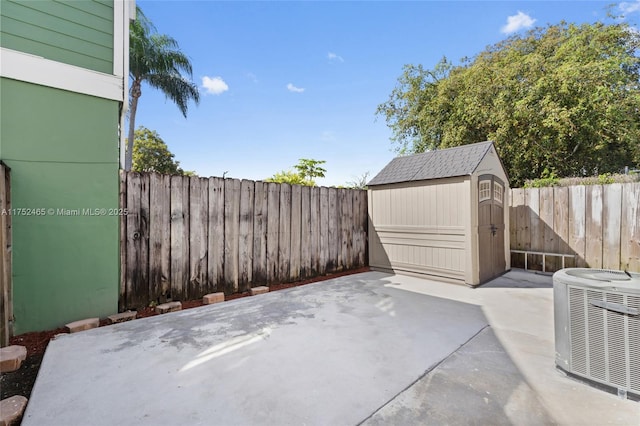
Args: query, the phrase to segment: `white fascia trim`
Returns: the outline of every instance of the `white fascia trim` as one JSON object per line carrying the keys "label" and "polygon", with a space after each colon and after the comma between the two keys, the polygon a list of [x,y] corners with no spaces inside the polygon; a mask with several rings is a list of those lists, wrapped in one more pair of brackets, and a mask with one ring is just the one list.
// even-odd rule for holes
{"label": "white fascia trim", "polygon": [[124,0],[114,0],[113,5],[114,18],[113,21],[113,74],[117,76],[124,76],[124,53],[123,49],[124,45],[124,26],[126,9]]}
{"label": "white fascia trim", "polygon": [[124,98],[124,78],[99,72],[47,59],[37,56],[5,48],[0,48],[0,76],[11,79],[98,97],[123,102]]}
{"label": "white fascia trim", "polygon": [[130,21],[135,15],[135,0],[114,0],[113,8],[114,10],[114,19],[113,70],[114,75],[119,76],[122,80],[122,98],[120,122],[120,131],[119,150],[120,168],[124,169],[126,148],[126,131],[125,127],[128,108],[129,76],[129,25]]}

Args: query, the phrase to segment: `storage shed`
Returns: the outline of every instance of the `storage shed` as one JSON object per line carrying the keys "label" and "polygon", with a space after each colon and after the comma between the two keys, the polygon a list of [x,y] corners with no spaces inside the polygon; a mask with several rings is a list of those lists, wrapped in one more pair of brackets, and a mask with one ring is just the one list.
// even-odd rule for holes
{"label": "storage shed", "polygon": [[508,196],[508,176],[492,142],[488,141],[463,146],[395,158],[368,183],[369,223],[369,251],[370,265],[373,269],[430,275],[448,281],[475,286],[501,274],[510,268]]}

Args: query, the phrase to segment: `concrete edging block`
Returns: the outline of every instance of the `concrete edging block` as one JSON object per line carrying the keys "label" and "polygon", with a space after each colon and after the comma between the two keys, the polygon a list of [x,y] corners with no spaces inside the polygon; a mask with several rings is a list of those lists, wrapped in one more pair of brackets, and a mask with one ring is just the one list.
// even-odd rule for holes
{"label": "concrete edging block", "polygon": [[18,370],[20,368],[22,361],[26,360],[27,352],[26,347],[18,345],[12,345],[0,349],[0,372],[10,372]]}
{"label": "concrete edging block", "polygon": [[99,327],[99,318],[89,318],[87,319],[81,320],[66,324],[65,327],[70,333],[74,333],[82,331]]}
{"label": "concrete edging block", "polygon": [[261,286],[257,287],[251,288],[251,294],[252,296],[261,294],[268,293],[269,291],[269,287],[265,286]]}
{"label": "concrete edging block", "polygon": [[158,305],[155,308],[155,312],[158,314],[163,314],[176,311],[180,311],[182,309],[182,305],[180,301],[172,301],[174,302],[169,302]]}
{"label": "concrete edging block", "polygon": [[17,425],[25,410],[28,400],[25,396],[16,395],[0,401],[0,426],[8,426]]}
{"label": "concrete edging block", "polygon": [[214,293],[211,293],[204,296],[203,297],[203,304],[207,305],[208,304],[212,304],[222,302],[225,300],[224,293],[222,292],[218,292]]}
{"label": "concrete edging block", "polygon": [[136,311],[128,311],[120,313],[111,315],[107,317],[107,323],[112,324],[124,322],[136,319],[137,313]]}

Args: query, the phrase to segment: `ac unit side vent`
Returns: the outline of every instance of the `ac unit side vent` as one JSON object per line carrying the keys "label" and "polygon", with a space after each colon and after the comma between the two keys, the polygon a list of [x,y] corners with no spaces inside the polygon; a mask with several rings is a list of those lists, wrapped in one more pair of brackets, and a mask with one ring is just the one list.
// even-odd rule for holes
{"label": "ac unit side vent", "polygon": [[[627,318],[628,322],[628,335],[630,336],[629,351],[630,375],[630,388],[640,391],[640,316],[631,316]],[[633,308],[640,309],[640,297],[627,296],[627,305]]]}
{"label": "ac unit side vent", "polygon": [[626,306],[630,308],[640,308],[640,297],[607,291],[570,286],[568,299],[570,326],[570,351],[571,361],[570,370],[589,379],[630,391],[640,393],[640,317],[602,308],[608,303]]}

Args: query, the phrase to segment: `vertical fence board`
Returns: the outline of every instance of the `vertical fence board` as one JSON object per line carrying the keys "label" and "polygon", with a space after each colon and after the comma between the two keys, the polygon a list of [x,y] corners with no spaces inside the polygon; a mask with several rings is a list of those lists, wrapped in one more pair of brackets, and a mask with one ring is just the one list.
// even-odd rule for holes
{"label": "vertical fence board", "polygon": [[135,307],[146,306],[149,302],[148,250],[149,234],[148,224],[149,220],[149,176],[133,173],[127,178],[127,204],[133,206],[134,212],[127,219],[127,252],[134,255],[127,257],[127,276],[126,291],[128,303],[128,307]]}
{"label": "vertical fence board", "polygon": [[363,189],[362,194],[360,206],[360,223],[361,243],[360,248],[358,251],[359,255],[359,266],[364,267],[368,265],[368,192]]}
{"label": "vertical fence board", "polygon": [[167,300],[167,296],[170,292],[170,251],[171,247],[170,230],[171,209],[170,200],[170,176],[153,173],[149,175],[150,207],[149,238],[149,277],[150,299],[163,303]]}
{"label": "vertical fence board", "polygon": [[311,266],[312,262],[311,255],[312,251],[311,244],[311,219],[310,202],[312,187],[302,186],[300,195],[301,199],[301,215],[300,220],[301,224],[300,237],[300,278],[306,278],[311,276]]}
{"label": "vertical fence board", "polygon": [[6,213],[10,208],[10,170],[4,164],[0,164],[0,248],[2,256],[0,263],[0,285],[1,289],[0,300],[0,347],[6,347],[9,343],[9,339],[12,333],[10,328],[12,299],[11,295],[12,289],[11,257],[10,242],[11,235],[10,228],[11,215]]}
{"label": "vertical fence board", "polygon": [[[530,188],[525,190],[525,196],[530,208],[530,225],[531,247],[531,251],[542,251],[544,248],[544,234],[543,236],[544,225],[540,218],[540,192],[538,188]],[[528,256],[529,267],[533,269],[542,269],[542,258],[539,256]]]}
{"label": "vertical fence board", "polygon": [[353,245],[352,238],[353,227],[352,223],[353,217],[353,200],[352,195],[353,191],[345,189],[339,189],[341,213],[340,217],[341,227],[341,261],[340,268],[341,270],[350,269],[352,264],[351,251]]}
{"label": "vertical fence board", "polygon": [[268,204],[268,185],[259,181],[254,184],[254,211],[253,234],[253,240],[252,279],[251,283],[253,287],[262,285],[267,282],[266,261],[266,243]]}
{"label": "vertical fence board", "polygon": [[239,236],[239,291],[248,291],[251,287],[253,267],[252,263],[253,257],[253,245],[254,237],[253,233],[254,225],[254,202],[255,198],[254,187],[254,182],[249,180],[242,180],[240,191],[240,213]]}
{"label": "vertical fence board", "polygon": [[[543,247],[541,251],[552,253],[557,253],[557,239],[554,232],[554,192],[553,187],[546,187],[544,188],[540,188],[540,219],[542,224],[543,234]],[[557,259],[554,257],[546,257],[546,271],[554,271],[557,264]]]}
{"label": "vertical fence board", "polygon": [[329,240],[329,188],[323,187],[319,191],[320,214],[319,219],[320,221],[319,232],[320,253],[318,269],[318,274],[324,274],[328,272],[327,267],[330,259]]}
{"label": "vertical fence board", "polygon": [[267,283],[277,282],[279,277],[278,258],[279,239],[280,197],[280,185],[275,183],[269,183],[267,188],[268,194],[267,238],[266,253]]}
{"label": "vertical fence board", "polygon": [[279,280],[282,282],[288,281],[290,274],[291,244],[291,185],[287,184],[281,184],[280,189],[280,208],[278,246],[278,270]]}
{"label": "vertical fence board", "polygon": [[[511,248],[519,250],[525,250],[524,245],[525,240],[524,235],[529,229],[529,216],[527,215],[525,221],[525,211],[527,210],[525,204],[525,190],[521,188],[511,190],[510,203],[510,234]],[[512,266],[524,267],[524,255],[520,254],[512,254]]]}
{"label": "vertical fence board", "polygon": [[224,294],[232,294],[238,291],[239,269],[239,240],[240,182],[238,179],[225,179],[224,184],[225,191],[224,210]]}
{"label": "vertical fence board", "polygon": [[193,299],[201,297],[207,293],[208,287],[207,283],[208,265],[208,214],[209,210],[208,201],[208,179],[204,179],[197,177],[190,177],[189,180],[190,189],[189,194],[189,239],[190,275],[189,284],[186,292],[189,299]]}
{"label": "vertical fence board", "polygon": [[585,186],[571,186],[569,189],[569,200],[568,204],[569,214],[569,250],[567,254],[575,253],[574,267],[585,267],[585,251],[586,247],[585,232],[586,205],[585,192]]}
{"label": "vertical fence board", "polygon": [[511,197],[514,215],[511,216],[510,225],[513,229],[511,235],[512,241],[516,241],[515,248],[521,250],[526,250],[525,245],[525,240],[527,240],[530,223],[529,215],[524,213],[528,211],[525,205],[525,189],[517,189],[512,191],[512,195]]}
{"label": "vertical fence board", "polygon": [[183,300],[186,294],[186,290],[189,279],[189,179],[181,176],[172,176],[170,181],[171,189],[171,260],[170,265],[171,287],[171,298],[174,300]]}
{"label": "vertical fence board", "polygon": [[360,207],[362,196],[362,191],[352,191],[352,212],[353,212],[351,225],[352,229],[352,256],[351,260],[352,264],[352,267],[357,268],[361,267],[360,262],[359,255],[358,257],[359,251],[361,238],[360,229],[361,224]]}
{"label": "vertical fence board", "polygon": [[291,239],[290,258],[290,268],[289,279],[295,281],[300,278],[301,256],[301,202],[301,185],[291,185],[291,209],[290,232]]}
{"label": "vertical fence board", "polygon": [[208,216],[208,239],[207,292],[222,291],[224,280],[224,179],[213,177],[209,178],[208,191],[208,203],[209,207]]}
{"label": "vertical fence board", "polygon": [[588,267],[595,268],[602,268],[602,252],[603,248],[602,231],[602,217],[603,213],[602,194],[602,185],[594,185],[586,188],[586,218],[585,222],[586,226],[586,244],[585,259]]}
{"label": "vertical fence board", "polygon": [[338,257],[340,250],[340,243],[339,214],[338,210],[339,206],[338,195],[338,190],[335,188],[328,188],[328,256],[326,264],[326,272],[332,272],[336,270],[338,266]]}
{"label": "vertical fence board", "polygon": [[618,269],[620,266],[621,220],[622,209],[622,186],[618,184],[603,185],[603,268],[612,269]]}
{"label": "vertical fence board", "polygon": [[624,185],[623,196],[621,230],[621,250],[620,269],[625,270],[640,272],[640,183],[633,183]]}
{"label": "vertical fence board", "polygon": [[315,276],[315,275],[319,274],[319,267],[321,255],[320,224],[321,213],[320,200],[320,193],[321,189],[317,187],[312,187],[310,191],[310,251],[311,255],[310,274]]}
{"label": "vertical fence board", "polygon": [[[554,205],[553,231],[555,235],[555,253],[569,253],[569,226],[568,209],[567,209],[569,202],[569,187],[553,187]],[[556,257],[555,268],[549,270],[553,272],[562,268],[562,263],[561,259]]]}
{"label": "vertical fence board", "polygon": [[120,276],[119,295],[118,308],[120,312],[124,311],[128,302],[126,298],[127,268],[127,255],[128,251],[127,242],[127,219],[128,215],[127,188],[127,179],[128,173],[122,170],[119,172],[119,205],[123,210],[127,208],[127,215],[120,215],[120,229],[119,227],[120,237],[119,243],[120,255]]}

